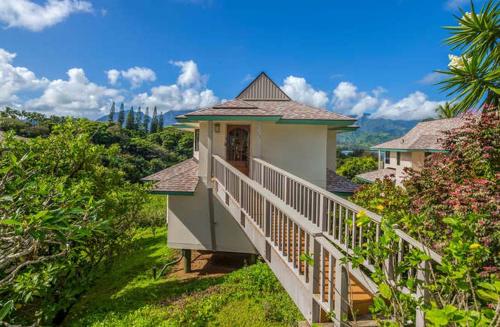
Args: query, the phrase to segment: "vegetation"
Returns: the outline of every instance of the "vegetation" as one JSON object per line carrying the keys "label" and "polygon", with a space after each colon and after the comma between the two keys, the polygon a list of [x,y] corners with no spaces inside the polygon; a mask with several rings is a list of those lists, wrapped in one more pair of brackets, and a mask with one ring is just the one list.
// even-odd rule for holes
{"label": "vegetation", "polygon": [[459,113],[465,112],[477,106],[487,111],[491,110],[498,111],[500,103],[500,54],[498,43],[500,36],[500,4],[494,0],[489,0],[478,13],[471,0],[471,12],[461,11],[462,17],[457,17],[458,25],[445,27],[452,34],[446,41],[451,48],[461,52],[458,56],[450,55],[450,63],[447,71],[440,71],[449,77],[441,82],[443,90],[449,92],[448,96],[453,96],[454,110]]}
{"label": "vegetation", "polygon": [[456,117],[459,113],[458,112],[455,108],[454,105],[449,102],[445,102],[444,104],[439,105],[436,109],[436,114],[437,112],[439,118],[441,119],[452,118]]}
{"label": "vegetation", "polygon": [[64,325],[71,326],[238,326],[281,326],[292,325],[301,318],[295,306],[267,266],[262,263],[247,267],[222,277],[210,277],[181,280],[169,275],[158,279],[153,278],[152,271],[153,265],[158,267],[176,256],[175,252],[165,247],[165,230],[148,228],[137,231],[127,251],[116,258],[109,270],[112,273],[103,273],[93,286],[72,309],[66,319]]}
{"label": "vegetation", "polygon": [[341,176],[346,177],[350,179],[356,178],[354,177],[359,174],[377,169],[377,161],[371,156],[363,156],[359,157],[350,157],[342,160],[341,165],[337,168],[336,173]]}
{"label": "vegetation", "polygon": [[[382,229],[383,235],[378,243],[372,241],[369,246],[358,248],[352,262],[361,262],[365,259],[371,260],[378,266],[398,252],[397,239],[391,227],[395,224],[442,255],[443,263],[430,267],[432,272],[427,283],[422,283],[414,278],[399,278],[395,284],[389,282],[383,269],[377,269],[372,276],[379,284],[380,293],[373,303],[372,310],[381,320],[388,319],[399,325],[406,325],[413,319],[417,305],[424,307],[429,324],[439,326],[496,326],[500,318],[500,283],[498,279],[500,244],[499,211],[497,182],[500,174],[500,120],[497,114],[483,114],[482,120],[471,118],[464,128],[449,133],[444,145],[451,151],[448,155],[434,154],[427,159],[422,171],[408,171],[409,177],[405,184],[406,189],[396,186],[388,179],[364,186],[354,197],[354,201],[364,207],[383,215]],[[405,276],[412,269],[420,269],[417,264],[428,256],[414,249],[412,254],[395,268],[397,276]],[[400,287],[414,289],[422,287],[430,292],[431,302],[423,303],[401,292]],[[369,227],[364,232],[367,237],[375,237]]]}

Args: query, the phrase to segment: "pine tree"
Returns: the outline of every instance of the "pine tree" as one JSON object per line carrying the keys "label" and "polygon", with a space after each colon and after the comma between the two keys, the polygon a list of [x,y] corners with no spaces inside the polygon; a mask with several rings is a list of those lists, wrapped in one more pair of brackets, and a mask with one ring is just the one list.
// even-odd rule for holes
{"label": "pine tree", "polygon": [[159,120],[158,122],[157,109],[155,105],[153,112],[153,115],[151,124],[150,133],[156,133],[158,130]]}
{"label": "pine tree", "polygon": [[163,113],[161,112],[159,117],[158,124],[158,131],[162,131],[164,126],[164,120]]}
{"label": "pine tree", "polygon": [[115,103],[113,100],[112,105],[110,111],[108,120],[109,122],[113,122],[114,121],[115,111]]}
{"label": "pine tree", "polygon": [[149,131],[149,124],[150,120],[149,113],[149,107],[146,107],[145,113],[143,121],[143,129],[147,134]]}
{"label": "pine tree", "polygon": [[118,122],[120,127],[123,127],[124,121],[125,123],[125,119],[124,104],[122,103],[121,102],[120,109],[118,116]]}
{"label": "pine tree", "polygon": [[126,123],[125,128],[130,130],[134,130],[135,128],[135,124],[134,122],[135,118],[133,106],[132,106],[129,111],[127,115]]}
{"label": "pine tree", "polygon": [[136,114],[135,125],[135,129],[137,130],[141,130],[142,128],[142,114],[141,107],[139,106]]}

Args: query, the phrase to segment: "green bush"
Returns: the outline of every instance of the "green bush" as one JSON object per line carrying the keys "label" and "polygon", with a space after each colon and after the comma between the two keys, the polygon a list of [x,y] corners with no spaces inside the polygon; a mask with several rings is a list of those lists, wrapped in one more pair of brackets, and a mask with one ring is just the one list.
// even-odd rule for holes
{"label": "green bush", "polygon": [[364,156],[360,157],[350,157],[342,160],[341,165],[337,168],[336,173],[341,176],[348,177],[346,178],[352,179],[359,174],[377,169],[377,161],[371,156]]}

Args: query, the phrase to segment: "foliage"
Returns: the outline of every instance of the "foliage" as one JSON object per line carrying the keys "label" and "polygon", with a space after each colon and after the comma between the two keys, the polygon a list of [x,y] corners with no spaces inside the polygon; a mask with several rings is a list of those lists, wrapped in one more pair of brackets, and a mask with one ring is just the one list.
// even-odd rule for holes
{"label": "foliage", "polygon": [[445,102],[444,104],[440,104],[436,109],[436,113],[438,114],[438,118],[443,119],[449,118],[453,118],[457,116],[459,114],[454,105],[449,102]]}
{"label": "foliage", "polygon": [[498,110],[500,103],[500,51],[497,43],[500,38],[500,4],[494,0],[489,0],[478,13],[471,2],[471,12],[465,12],[461,10],[462,17],[457,17],[458,25],[445,27],[453,34],[445,41],[455,50],[462,51],[459,56],[450,55],[451,60],[447,71],[440,71],[450,77],[440,82],[442,89],[449,92],[449,96],[453,96],[454,108],[456,112],[464,112],[478,105],[489,110]]}
{"label": "foliage", "polygon": [[[409,176],[405,183],[406,189],[396,186],[388,179],[364,186],[352,197],[356,203],[382,215],[381,236],[375,243],[375,229],[367,225],[363,230],[364,236],[368,240],[363,247],[357,248],[350,260],[355,266],[366,259],[374,263],[375,270],[371,276],[380,288],[371,310],[383,325],[413,325],[417,307],[422,308],[429,324],[437,326],[495,326],[500,318],[500,283],[498,279],[499,228],[498,207],[499,148],[500,125],[498,115],[492,113],[483,115],[481,119],[471,119],[464,127],[449,133],[444,141],[448,154],[435,154],[429,157],[421,171],[408,171]],[[399,253],[399,237],[395,234],[394,224],[443,256],[441,264],[430,264],[426,267],[430,270],[426,283],[418,279],[415,272],[422,271],[421,262],[430,260],[428,255],[416,249],[410,249],[394,268],[392,277],[388,265]],[[418,288],[429,293],[430,299],[426,302],[412,297],[401,291],[403,287],[413,291]]]}
{"label": "foliage", "polygon": [[294,322],[300,320],[300,315],[291,300],[266,265],[262,263],[241,269],[223,277],[210,277],[187,279],[179,279],[168,274],[163,278],[157,279],[153,278],[151,267],[155,266],[159,267],[173,258],[176,253],[165,246],[165,229],[140,229],[133,238],[128,250],[117,257],[110,269],[113,274],[103,272],[102,276],[80,301],[73,307],[63,325],[74,326],[204,326],[208,325],[223,326],[245,325],[254,326],[279,326],[290,325]]}
{"label": "foliage", "polygon": [[350,179],[352,179],[359,174],[377,169],[377,161],[371,156],[364,156],[360,157],[351,157],[343,160],[341,166],[337,167],[336,173],[341,176],[344,176]]}
{"label": "foliage", "polygon": [[144,200],[143,188],[126,182],[123,172],[112,162],[119,150],[117,146],[106,147],[92,143],[89,126],[85,121],[69,121],[54,127],[49,137],[24,140],[15,139],[11,132],[0,144],[0,246],[0,300],[2,304],[14,302],[16,310],[7,314],[7,320],[13,322],[26,322],[50,323],[57,313],[67,308],[84,289],[94,269],[105,258],[109,258],[118,245],[127,239],[127,233],[134,225],[134,218]]}

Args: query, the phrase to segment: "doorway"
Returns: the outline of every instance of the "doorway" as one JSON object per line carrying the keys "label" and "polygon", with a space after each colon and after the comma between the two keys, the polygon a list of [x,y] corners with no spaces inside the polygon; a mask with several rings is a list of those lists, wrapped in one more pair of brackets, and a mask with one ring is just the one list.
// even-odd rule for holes
{"label": "doorway", "polygon": [[226,148],[226,161],[246,175],[249,175],[249,168],[250,164],[249,160],[250,136],[250,125],[227,125]]}

